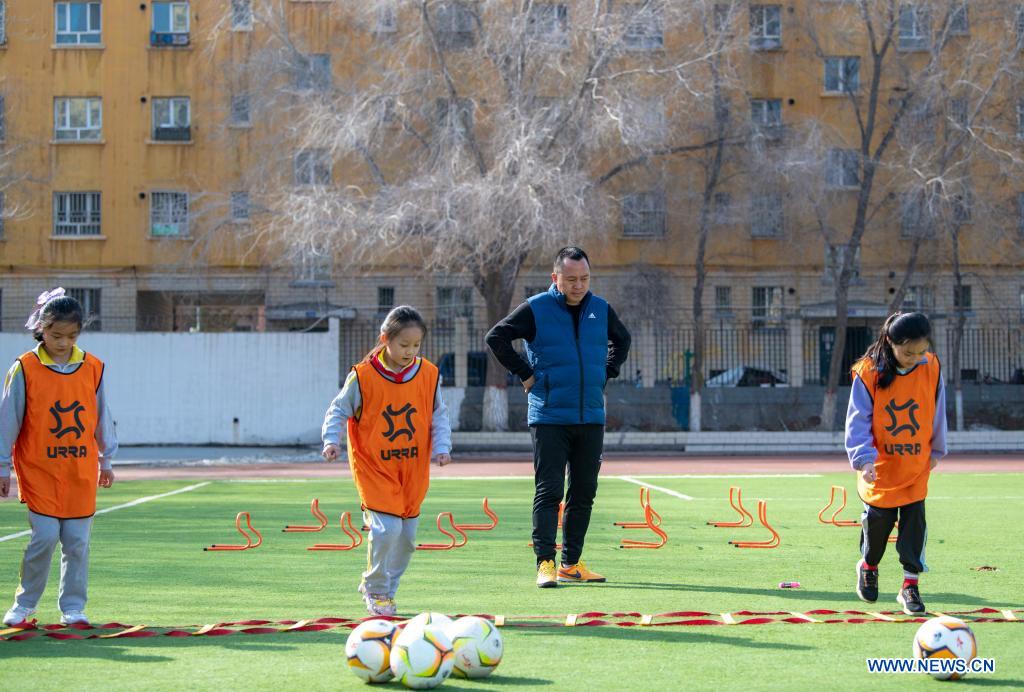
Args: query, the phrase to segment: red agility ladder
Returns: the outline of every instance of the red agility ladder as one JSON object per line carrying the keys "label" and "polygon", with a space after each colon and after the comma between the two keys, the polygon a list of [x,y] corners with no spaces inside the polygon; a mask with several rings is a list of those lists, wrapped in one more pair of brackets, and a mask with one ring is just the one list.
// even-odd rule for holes
{"label": "red agility ladder", "polygon": [[[235,524],[237,531],[243,535],[247,541],[245,545],[222,545],[215,544],[203,549],[205,551],[238,551],[258,548],[262,543],[262,535],[252,526],[250,512],[239,512],[236,517]],[[247,527],[257,539],[254,543],[251,537],[241,526],[243,516]]]}

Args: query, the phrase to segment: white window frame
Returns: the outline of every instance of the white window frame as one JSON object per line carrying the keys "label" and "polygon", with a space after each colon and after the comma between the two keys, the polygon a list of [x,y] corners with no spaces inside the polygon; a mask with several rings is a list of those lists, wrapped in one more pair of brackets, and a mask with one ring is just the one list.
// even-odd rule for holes
{"label": "white window frame", "polygon": [[83,311],[83,317],[90,331],[101,331],[102,288],[67,288],[67,296],[75,299],[81,304]]}
{"label": "white window frame", "polygon": [[252,31],[254,23],[252,0],[231,0],[232,26],[232,31]]}
{"label": "white window frame", "polygon": [[[154,97],[152,101],[152,126],[151,135],[156,141],[158,129],[172,129],[191,128],[191,108],[190,97]],[[186,105],[186,122],[182,123],[177,122],[176,118],[177,108],[182,102]],[[158,118],[158,104],[162,105],[166,103],[167,109],[166,114],[168,119]],[[189,140],[166,140],[169,141],[191,141],[191,131]]]}
{"label": "white window frame", "polygon": [[[69,141],[100,141],[102,137],[102,99],[98,97],[59,97],[54,99],[54,140],[62,142]],[[85,102],[86,125],[82,127],[74,127],[70,125],[72,106],[74,102]],[[97,115],[98,122],[92,122]],[[94,112],[94,105],[99,107]],[[69,134],[74,136],[63,136]]]}
{"label": "white window frame", "polygon": [[782,14],[780,5],[750,5],[749,9],[750,17],[750,34],[749,38],[750,48],[756,51],[775,50],[782,47]]}
{"label": "white window frame", "polygon": [[[54,3],[55,44],[62,46],[89,45],[98,45],[102,43],[103,8],[101,2],[67,1]],[[71,29],[71,9],[72,5],[84,5],[86,9],[86,20],[87,28],[82,31],[75,31]],[[99,14],[99,27],[92,27],[92,7],[97,7]],[[60,26],[60,11],[63,7],[64,11],[65,27]],[[62,41],[61,37],[73,37],[75,41]],[[96,40],[82,40],[94,38]]]}
{"label": "white window frame", "polygon": [[784,315],[784,288],[780,286],[754,286],[751,290],[751,321],[756,325],[778,324],[782,322]]}
{"label": "white window frame", "polygon": [[[622,38],[625,49],[629,51],[656,51],[664,49],[664,18],[661,12],[652,4],[647,5],[647,10],[642,10],[643,6],[634,3],[623,6],[626,22],[626,28]],[[637,18],[641,11],[645,11],[645,16]]]}
{"label": "white window frame", "polygon": [[[860,77],[859,73],[860,63],[860,58],[856,56],[829,56],[824,59],[824,94],[838,94],[857,93],[860,88]],[[829,77],[830,67],[836,70],[836,89],[829,89]],[[852,63],[856,64],[856,69],[851,71],[848,66]],[[848,88],[847,81],[854,82],[853,88]]]}
{"label": "white window frame", "polygon": [[622,237],[627,238],[660,238],[666,236],[667,226],[667,206],[664,192],[660,190],[650,190],[624,195],[622,202]]}
{"label": "white window frame", "polygon": [[52,233],[54,237],[96,237],[102,235],[102,194],[98,191],[54,191],[53,196],[53,218]]}
{"label": "white window frame", "polygon": [[928,313],[934,309],[934,292],[931,286],[917,285],[907,286],[903,299],[901,307],[901,311],[916,311]]}
{"label": "white window frame", "polygon": [[826,164],[826,185],[833,189],[856,189],[860,186],[859,173],[859,151],[852,149],[845,149],[833,148],[828,150]]}
{"label": "white window frame", "polygon": [[[778,193],[752,194],[750,201],[750,230],[752,238],[777,238],[782,237],[784,230],[784,197]],[[771,226],[767,225],[768,221],[772,222]]]}
{"label": "white window frame", "polygon": [[[333,174],[331,162],[328,157],[328,150],[320,148],[296,150],[293,160],[293,179],[296,187],[320,187],[330,185],[333,179]],[[322,177],[317,173],[327,173]]]}
{"label": "white window frame", "polygon": [[530,6],[529,14],[527,18],[527,25],[530,37],[536,41],[550,47],[568,47],[569,39],[569,9],[567,4],[563,2],[536,2]]}
{"label": "white window frame", "polygon": [[900,51],[920,51],[929,49],[931,41],[931,13],[930,8],[922,3],[902,3],[899,8],[898,23],[898,37],[897,46]]}
{"label": "white window frame", "polygon": [[251,203],[250,196],[248,191],[232,191],[230,194],[230,211],[231,221],[235,223],[248,223],[251,219]]}
{"label": "white window frame", "polygon": [[[168,2],[161,0],[155,0],[151,5],[151,31],[158,34],[171,34],[186,35],[190,33],[191,10],[189,1],[183,1],[177,0]],[[156,24],[157,18],[156,11],[157,5],[162,6],[168,6],[169,12],[170,28],[166,30],[161,30],[157,29]],[[185,22],[184,27],[179,26],[175,26],[175,9],[185,8]]]}
{"label": "white window frame", "polygon": [[[189,224],[189,214],[190,198],[189,193],[178,190],[153,190],[150,195],[149,233],[151,238],[188,238],[190,233]],[[154,232],[158,225],[169,229],[174,227],[176,232]],[[184,219],[180,214],[182,197],[184,201]]]}
{"label": "white window frame", "polygon": [[751,114],[751,124],[754,132],[770,140],[779,140],[782,135],[782,99],[771,99],[757,98],[750,100]]}

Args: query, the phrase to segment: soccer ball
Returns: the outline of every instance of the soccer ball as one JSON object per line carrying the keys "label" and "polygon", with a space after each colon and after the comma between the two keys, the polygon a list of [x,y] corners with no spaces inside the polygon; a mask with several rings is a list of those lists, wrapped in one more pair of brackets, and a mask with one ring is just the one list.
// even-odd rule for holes
{"label": "soccer ball", "polygon": [[[927,620],[917,631],[914,638],[914,655],[916,659],[939,658],[953,659],[958,658],[969,661],[977,656],[977,645],[974,635],[968,625],[961,620],[948,616],[940,616]],[[959,679],[961,675],[954,672],[946,674],[933,674],[937,679]]]}
{"label": "soccer ball", "polygon": [[387,620],[374,619],[363,622],[352,630],[346,642],[345,649],[348,667],[354,674],[365,682],[373,683],[389,681],[393,676],[390,667],[390,653],[395,633],[395,626]]}
{"label": "soccer ball", "polygon": [[451,618],[441,613],[429,612],[423,612],[409,620],[404,625],[404,629],[407,630],[421,629],[426,626],[434,626],[443,629],[447,628],[452,622]]}
{"label": "soccer ball", "polygon": [[445,629],[451,640],[455,659],[453,674],[464,678],[480,678],[488,676],[501,662],[503,651],[503,641],[500,633],[492,622],[476,616],[465,616],[457,620]]}
{"label": "soccer ball", "polygon": [[427,689],[436,687],[451,675],[454,663],[451,641],[440,626],[427,624],[419,626],[407,625],[394,643],[391,651],[390,660],[391,671],[396,679],[410,689]]}

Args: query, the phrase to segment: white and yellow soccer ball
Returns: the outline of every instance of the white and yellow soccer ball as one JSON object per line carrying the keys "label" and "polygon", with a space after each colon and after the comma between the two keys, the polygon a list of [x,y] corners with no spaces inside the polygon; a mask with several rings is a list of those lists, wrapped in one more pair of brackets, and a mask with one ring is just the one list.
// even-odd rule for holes
{"label": "white and yellow soccer ball", "polygon": [[449,677],[452,672],[454,661],[451,642],[441,626],[411,622],[406,624],[401,633],[395,640],[391,650],[390,661],[391,671],[396,679],[409,689],[428,689],[436,687]]}
{"label": "white and yellow soccer ball", "polygon": [[443,613],[429,612],[422,612],[404,623],[404,629],[409,630],[418,629],[427,626],[433,626],[445,629],[452,623],[452,619]]}
{"label": "white and yellow soccer ball", "polygon": [[[975,637],[969,626],[961,620],[950,616],[938,616],[930,619],[921,625],[915,634],[913,647],[915,659],[939,658],[950,659],[962,659],[969,662],[977,656],[977,645]],[[963,676],[956,672],[944,674],[933,673],[937,679],[958,679]]]}
{"label": "white and yellow soccer ball", "polygon": [[365,682],[372,683],[385,682],[393,678],[390,666],[390,654],[396,629],[392,622],[379,619],[365,621],[352,630],[346,642],[345,651],[348,667],[354,674]]}
{"label": "white and yellow soccer ball", "polygon": [[455,660],[453,673],[456,677],[469,678],[482,678],[491,674],[501,661],[503,654],[503,639],[498,629],[491,621],[475,616],[465,616],[455,621],[445,629],[451,640]]}

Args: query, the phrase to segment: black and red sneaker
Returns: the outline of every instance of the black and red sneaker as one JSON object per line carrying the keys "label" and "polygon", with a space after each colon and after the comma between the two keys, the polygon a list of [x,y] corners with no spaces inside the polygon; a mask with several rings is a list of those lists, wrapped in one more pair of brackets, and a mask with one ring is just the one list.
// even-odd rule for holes
{"label": "black and red sneaker", "polygon": [[904,585],[897,597],[897,601],[903,606],[903,610],[905,614],[912,615],[920,614],[926,611],[925,605],[921,599],[917,583],[910,583]]}
{"label": "black and red sneaker", "polygon": [[868,569],[863,559],[857,563],[857,594],[861,600],[871,603],[877,602],[878,597],[878,574],[877,569]]}

